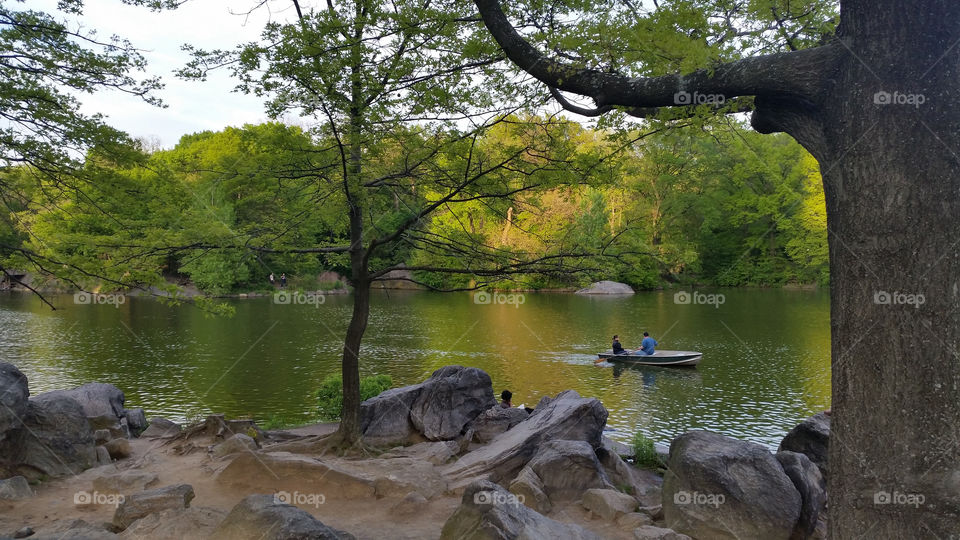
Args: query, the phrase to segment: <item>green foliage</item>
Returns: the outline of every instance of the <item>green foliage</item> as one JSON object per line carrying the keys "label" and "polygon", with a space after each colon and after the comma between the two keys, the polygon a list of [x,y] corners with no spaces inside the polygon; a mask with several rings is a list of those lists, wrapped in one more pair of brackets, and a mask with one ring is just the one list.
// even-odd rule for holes
{"label": "green foliage", "polygon": [[648,438],[640,432],[636,432],[633,439],[634,459],[634,463],[637,467],[649,469],[657,469],[663,467],[664,465],[654,446],[654,441]]}
{"label": "green foliage", "polygon": [[[339,420],[341,416],[343,395],[342,378],[339,374],[329,376],[325,378],[316,394],[318,402],[318,410],[320,419],[324,421],[334,421]],[[361,377],[360,382],[360,398],[361,402],[376,396],[392,386],[392,378],[388,375],[374,375],[369,377]]]}

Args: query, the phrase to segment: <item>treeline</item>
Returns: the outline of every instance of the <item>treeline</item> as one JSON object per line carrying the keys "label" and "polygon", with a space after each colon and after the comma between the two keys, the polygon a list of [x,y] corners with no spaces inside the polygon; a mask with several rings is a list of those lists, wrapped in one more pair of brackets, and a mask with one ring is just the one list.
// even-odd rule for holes
{"label": "treeline", "polygon": [[[469,252],[450,251],[450,245],[480,243],[511,253],[543,254],[561,246],[564,253],[595,253],[581,274],[519,274],[499,286],[533,288],[575,286],[601,279],[621,281],[643,290],[672,282],[695,282],[728,286],[827,282],[828,274],[825,209],[819,171],[813,158],[787,136],[758,135],[744,127],[676,128],[641,137],[641,133],[613,136],[566,121],[500,122],[467,143],[471,151],[428,157],[453,178],[463,169],[463,155],[485,160],[520,147],[530,167],[503,168],[497,182],[510,182],[511,173],[526,186],[517,196],[463,201],[431,214],[424,229],[444,238],[443,249],[431,249],[428,235],[400,246],[370,266],[470,267]],[[348,209],[342,190],[329,189],[328,172],[339,165],[335,140],[275,122],[184,136],[174,149],[149,152],[143,148],[90,152],[69,190],[54,177],[27,165],[0,170],[6,205],[0,225],[3,267],[55,272],[61,281],[85,287],[140,284],[171,287],[191,283],[203,291],[216,294],[264,288],[269,274],[287,274],[293,286],[315,289],[317,275],[326,271],[350,274],[347,255],[322,250],[348,238]],[[416,174],[398,175],[394,183],[373,170],[366,173],[381,185],[372,224],[385,230],[412,217],[411,199],[431,201],[430,182],[419,186]],[[459,133],[421,130],[390,137],[391,143],[367,148],[369,163],[383,163],[385,177],[405,170],[404,162],[418,160],[418,148],[446,148],[437,139],[458,141]],[[416,271],[414,279],[441,290],[469,286],[473,277],[466,273]],[[539,188],[528,189],[535,174]]]}

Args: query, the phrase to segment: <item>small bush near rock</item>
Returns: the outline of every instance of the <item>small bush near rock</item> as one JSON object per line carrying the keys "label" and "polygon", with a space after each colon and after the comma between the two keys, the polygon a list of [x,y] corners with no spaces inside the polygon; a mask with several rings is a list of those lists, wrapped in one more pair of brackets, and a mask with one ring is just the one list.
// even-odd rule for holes
{"label": "small bush near rock", "polygon": [[654,441],[648,438],[640,432],[635,434],[633,441],[634,455],[634,462],[638,467],[650,469],[654,469],[663,467],[663,463],[654,446]]}
{"label": "small bush near rock", "polygon": [[[341,416],[343,396],[342,387],[342,377],[338,375],[331,375],[324,379],[317,393],[319,417],[322,421],[334,421],[339,420]],[[392,378],[388,375],[374,375],[360,379],[360,396],[361,402],[378,395],[392,386]]]}

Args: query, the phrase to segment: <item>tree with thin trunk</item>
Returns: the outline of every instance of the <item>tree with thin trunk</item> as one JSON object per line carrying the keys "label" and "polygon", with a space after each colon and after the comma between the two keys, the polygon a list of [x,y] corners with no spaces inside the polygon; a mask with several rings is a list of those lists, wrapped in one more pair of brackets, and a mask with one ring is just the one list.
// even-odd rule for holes
{"label": "tree with thin trunk", "polygon": [[[819,162],[824,183],[830,253],[833,407],[828,487],[830,537],[951,537],[960,522],[960,272],[960,63],[960,4],[952,0],[928,0],[910,3],[885,0],[840,0],[839,25],[817,39],[802,40],[815,2],[798,2],[792,14],[783,2],[765,2],[767,22],[755,32],[738,32],[738,25],[751,19],[741,3],[716,13],[698,12],[713,24],[686,35],[707,49],[742,34],[749,56],[727,59],[721,51],[691,71],[665,49],[649,50],[663,42],[651,29],[670,17],[673,2],[660,2],[650,15],[633,10],[637,24],[605,34],[608,41],[629,45],[620,51],[638,64],[633,66],[608,49],[611,58],[605,66],[602,57],[562,48],[576,41],[560,41],[550,54],[518,30],[496,0],[474,0],[489,31],[515,65],[545,83],[563,106],[579,114],[600,115],[616,111],[643,117],[662,109],[752,99],[751,125],[761,133],[785,132],[797,139]],[[769,36],[784,41],[783,51],[762,54]],[[523,13],[515,16],[544,29],[543,15]],[[593,100],[592,106],[578,105],[569,93]],[[603,18],[601,13],[587,13],[582,19]]]}

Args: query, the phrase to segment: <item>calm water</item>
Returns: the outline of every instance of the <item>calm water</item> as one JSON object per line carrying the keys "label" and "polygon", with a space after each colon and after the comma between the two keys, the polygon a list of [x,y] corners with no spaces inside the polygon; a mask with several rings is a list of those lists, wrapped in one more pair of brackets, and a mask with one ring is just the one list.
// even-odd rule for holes
{"label": "calm water", "polygon": [[[675,305],[673,292],[650,292],[624,298],[596,298],[555,294],[527,294],[523,305],[475,305],[472,295],[417,292],[375,292],[370,324],[361,353],[363,374],[389,373],[397,386],[419,382],[440,366],[454,364],[481,367],[491,375],[497,395],[504,387],[514,391],[514,403],[532,405],[542,396],[568,389],[599,398],[610,412],[611,437],[625,441],[638,429],[658,442],[667,442],[687,429],[704,428],[773,446],[800,420],[830,405],[829,302],[827,291],[723,290],[723,305]],[[126,392],[128,406],[142,406],[148,413],[182,420],[212,411],[263,419],[275,414],[309,418],[314,407],[313,393],[325,376],[338,372],[342,338],[350,313],[350,298],[330,295],[320,306],[274,304],[269,298],[235,300],[236,316],[215,319],[192,307],[168,307],[150,299],[128,298],[124,306],[75,305],[71,296],[54,297],[55,312],[27,294],[5,293],[0,294],[0,359],[14,363],[29,376],[31,394],[93,381],[110,382]],[[702,350],[704,359],[696,369],[642,367],[623,369],[594,365],[595,352],[609,347],[609,337],[618,332],[625,347],[637,347],[643,331],[648,329],[663,349]]]}

